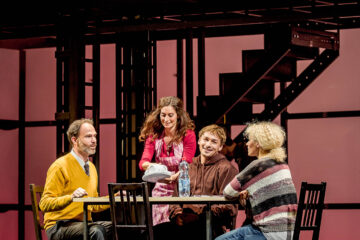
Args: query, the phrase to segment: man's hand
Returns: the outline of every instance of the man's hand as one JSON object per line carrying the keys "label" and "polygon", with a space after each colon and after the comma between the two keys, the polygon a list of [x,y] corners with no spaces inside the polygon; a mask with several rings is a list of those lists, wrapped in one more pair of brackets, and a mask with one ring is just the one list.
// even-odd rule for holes
{"label": "man's hand", "polygon": [[248,199],[249,195],[248,191],[246,190],[242,191],[241,190],[239,197],[240,204],[244,207],[246,206],[246,200]]}
{"label": "man's hand", "polygon": [[75,190],[72,194],[72,199],[74,198],[78,198],[82,197],[86,195],[88,195],[88,194],[83,188],[79,187],[79,188]]}
{"label": "man's hand", "polygon": [[[120,191],[119,191],[114,194],[115,197],[120,196]],[[128,195],[127,194],[125,190],[122,190],[123,197],[124,196]]]}

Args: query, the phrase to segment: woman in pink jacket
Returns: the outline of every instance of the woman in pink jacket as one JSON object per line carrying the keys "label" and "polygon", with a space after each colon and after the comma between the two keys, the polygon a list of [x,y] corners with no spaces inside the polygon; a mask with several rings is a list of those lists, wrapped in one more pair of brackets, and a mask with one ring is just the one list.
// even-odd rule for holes
{"label": "woman in pink jacket", "polygon": [[[155,160],[156,164],[161,164],[166,165],[168,169],[173,175],[159,182],[157,182],[152,192],[152,196],[172,196],[175,186],[175,181],[178,175],[178,168],[179,164],[183,159],[191,163],[196,151],[196,137],[194,131],[195,126],[188,113],[184,110],[182,101],[176,97],[171,96],[161,98],[156,109],[151,112],[147,117],[143,125],[139,138],[140,141],[145,141],[145,145],[142,157],[139,163],[140,169],[144,171],[152,164],[151,161],[155,152]],[[169,205],[153,205],[153,224],[156,225],[160,223],[169,221]]]}

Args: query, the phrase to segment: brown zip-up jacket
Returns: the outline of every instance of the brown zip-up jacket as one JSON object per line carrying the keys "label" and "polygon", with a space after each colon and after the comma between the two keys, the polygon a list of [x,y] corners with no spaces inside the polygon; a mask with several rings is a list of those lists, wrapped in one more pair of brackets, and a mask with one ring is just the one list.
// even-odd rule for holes
{"label": "brown zip-up jacket", "polygon": [[[226,185],[238,174],[238,170],[227,160],[225,156],[219,153],[201,165],[200,156],[193,158],[193,162],[189,166],[190,188],[190,196],[201,195],[223,195],[223,191]],[[237,205],[231,204],[217,204],[211,206],[212,213],[214,217],[213,222],[221,221],[223,226],[227,226],[228,224],[237,213]],[[170,220],[176,217],[176,215],[184,213],[182,212],[192,212],[200,216],[204,211],[205,205],[188,204],[184,204],[182,208],[178,205],[170,205]],[[174,196],[178,196],[178,188],[176,187],[174,192]]]}

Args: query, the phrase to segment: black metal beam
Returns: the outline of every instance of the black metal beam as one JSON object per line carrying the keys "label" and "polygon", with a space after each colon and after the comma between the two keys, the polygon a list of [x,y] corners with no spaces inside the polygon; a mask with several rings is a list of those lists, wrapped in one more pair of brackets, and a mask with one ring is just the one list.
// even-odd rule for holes
{"label": "black metal beam", "polygon": [[27,211],[29,210],[30,211],[32,210],[32,206],[30,205],[24,205],[22,206],[18,204],[0,204],[0,213],[3,213],[9,211],[18,211],[22,210]]}
{"label": "black metal beam", "polygon": [[153,40],[152,53],[153,71],[152,87],[153,95],[152,93],[153,99],[153,100],[151,108],[152,110],[153,106],[156,106],[157,104],[157,41],[154,37]]}
{"label": "black metal beam", "polygon": [[198,38],[198,96],[204,97],[206,94],[206,90],[205,71],[205,34],[203,30],[202,29]]}
{"label": "black metal beam", "polygon": [[67,41],[65,50],[68,50],[70,55],[67,62],[66,66],[70,70],[68,71],[69,87],[68,91],[69,111],[69,123],[70,123],[77,119],[81,118],[85,116],[85,61],[84,63],[85,55],[85,47],[82,36],[83,32],[82,25],[82,20],[75,18],[73,23],[68,23],[68,31],[65,39]]}
{"label": "black metal beam", "polygon": [[[123,56],[123,49],[121,44],[118,41],[116,44],[115,53],[116,75],[116,118],[115,120],[116,128],[116,181],[119,182],[124,181],[125,177],[125,166],[126,168],[125,162],[122,157],[125,155],[125,147],[123,144],[125,140],[124,131],[126,123],[124,117],[123,105],[127,104],[125,96],[124,89],[126,86],[123,77],[124,70],[122,54]],[[108,120],[106,121],[112,124],[112,121]]]}
{"label": "black metal beam", "polygon": [[345,210],[360,209],[360,203],[325,203],[324,205],[324,209],[335,210]]}
{"label": "black metal beam", "polygon": [[[203,28],[230,26],[248,26],[265,25],[281,23],[296,23],[310,21],[322,24],[329,27],[328,29],[339,29],[353,27],[360,27],[360,6],[358,1],[349,1],[333,2],[329,1],[329,4],[324,4],[324,1],[314,3],[313,1],[271,1],[269,4],[264,1],[256,1],[260,5],[244,4],[239,4],[230,1],[231,4],[224,3],[208,6],[209,4],[201,4],[201,8],[189,8],[185,11],[183,7],[172,9],[174,15],[169,12],[170,8],[166,9],[162,5],[159,10],[152,7],[142,11],[136,6],[137,13],[132,17],[129,10],[125,10],[127,6],[123,6],[116,11],[110,10],[110,8],[105,11],[99,5],[97,10],[89,8],[73,9],[71,12],[61,9],[47,17],[52,19],[44,19],[31,23],[34,17],[26,18],[26,22],[22,22],[10,21],[2,25],[0,32],[0,39],[9,39],[37,37],[52,37],[56,36],[56,23],[58,15],[69,15],[73,16],[84,13],[84,19],[87,27],[84,33],[87,35],[108,34],[123,32],[146,31],[164,31],[205,27]],[[99,19],[103,22],[99,25],[94,25],[95,19]]]}
{"label": "black metal beam", "polygon": [[51,38],[40,38],[20,39],[14,39],[0,40],[0,48],[13,49],[27,49],[38,48],[55,47],[56,45],[56,41],[55,37]]}
{"label": "black metal beam", "polygon": [[63,78],[63,73],[66,77],[67,75],[63,72],[64,68],[63,60],[65,59],[61,55],[63,51],[63,37],[61,29],[59,23],[57,34],[56,41],[57,39],[56,46],[56,50],[55,54],[56,62],[56,111],[55,115],[56,123],[56,155],[58,156],[62,155],[63,151],[64,151],[63,147],[64,145],[65,139],[63,139],[64,129],[64,123],[57,120],[63,119],[68,121],[69,117],[69,114],[65,112],[64,106],[67,106],[65,98],[66,94],[66,90],[68,85]]}
{"label": "black metal beam", "polygon": [[177,38],[176,42],[177,44],[177,85],[177,97],[183,100],[183,90],[184,80],[183,53],[183,38]]}
{"label": "black metal beam", "polygon": [[[100,133],[100,79],[100,45],[99,43],[95,43],[92,47],[92,102],[93,107],[92,111],[92,115],[94,123],[94,126],[99,135]],[[101,142],[100,141],[100,137],[98,137],[97,140],[97,150],[94,156],[93,157],[93,162],[95,165],[98,172],[99,183],[100,183],[100,146]],[[100,184],[98,184],[98,188],[99,186]]]}
{"label": "black metal beam", "polygon": [[187,33],[186,42],[186,81],[185,79],[186,85],[186,109],[192,119],[194,114],[193,111],[193,38],[191,30]]}
{"label": "black metal beam", "polygon": [[10,130],[19,128],[20,124],[18,120],[14,120],[0,119],[0,129],[5,130]]}

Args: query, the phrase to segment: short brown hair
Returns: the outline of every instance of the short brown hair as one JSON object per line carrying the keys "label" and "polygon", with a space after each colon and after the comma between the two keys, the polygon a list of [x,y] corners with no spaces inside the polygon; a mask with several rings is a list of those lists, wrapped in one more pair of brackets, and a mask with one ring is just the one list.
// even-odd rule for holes
{"label": "short brown hair", "polygon": [[94,125],[93,121],[94,120],[83,118],[76,120],[71,123],[67,131],[67,136],[68,140],[72,146],[72,143],[71,138],[74,137],[78,137],[81,125],[85,123],[90,123],[88,124]]}
{"label": "short brown hair", "polygon": [[209,125],[201,129],[199,133],[199,138],[206,132],[210,132],[210,133],[215,135],[219,137],[222,146],[223,145],[224,145],[227,136],[226,135],[225,130],[221,127],[215,124],[211,124],[213,125]]}

